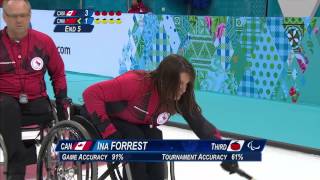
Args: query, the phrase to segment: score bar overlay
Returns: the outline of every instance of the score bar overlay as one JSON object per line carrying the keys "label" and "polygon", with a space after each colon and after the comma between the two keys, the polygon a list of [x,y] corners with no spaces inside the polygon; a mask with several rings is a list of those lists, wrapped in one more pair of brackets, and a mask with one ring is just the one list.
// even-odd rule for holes
{"label": "score bar overlay", "polygon": [[92,17],[94,10],[90,9],[80,9],[78,10],[56,10],[54,14],[55,18],[54,23],[56,25],[54,29],[54,32],[77,33],[88,33],[93,31],[94,25],[92,25],[94,18]]}

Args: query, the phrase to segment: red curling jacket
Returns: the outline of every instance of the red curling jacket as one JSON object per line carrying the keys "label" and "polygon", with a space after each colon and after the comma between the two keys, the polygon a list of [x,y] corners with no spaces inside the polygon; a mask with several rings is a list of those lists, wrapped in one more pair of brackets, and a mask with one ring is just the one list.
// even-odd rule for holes
{"label": "red curling jacket", "polygon": [[[116,132],[116,129],[110,120],[114,118],[124,120],[134,124],[140,124],[156,126],[164,124],[169,120],[170,114],[164,111],[158,112],[159,98],[158,93],[151,78],[147,78],[144,71],[130,71],[113,79],[100,82],[90,86],[84,91],[83,96],[84,103],[89,115],[96,114],[99,118],[101,122],[108,122],[105,128],[104,132],[100,132],[104,138]],[[194,114],[186,113],[181,113],[184,114],[184,118],[192,129],[200,139],[221,139],[221,136],[218,130],[203,117],[201,113]]]}
{"label": "red curling jacket", "polygon": [[61,57],[52,39],[48,36],[35,30],[29,29],[27,34],[20,42],[16,42],[10,39],[5,29],[0,31],[0,93],[5,93],[18,99],[20,93],[24,93],[28,95],[28,99],[31,100],[41,97],[47,96],[46,87],[44,77],[47,70],[51,78],[54,89],[55,97],[58,98],[63,98],[67,97],[67,89],[64,65]]}

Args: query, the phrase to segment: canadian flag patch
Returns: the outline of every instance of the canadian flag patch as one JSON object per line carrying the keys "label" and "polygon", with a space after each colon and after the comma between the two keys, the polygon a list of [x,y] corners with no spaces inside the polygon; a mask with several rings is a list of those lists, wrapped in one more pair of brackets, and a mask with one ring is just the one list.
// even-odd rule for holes
{"label": "canadian flag patch", "polygon": [[92,145],[92,141],[83,141],[79,142],[73,143],[72,150],[79,151],[86,151],[90,150],[90,149]]}

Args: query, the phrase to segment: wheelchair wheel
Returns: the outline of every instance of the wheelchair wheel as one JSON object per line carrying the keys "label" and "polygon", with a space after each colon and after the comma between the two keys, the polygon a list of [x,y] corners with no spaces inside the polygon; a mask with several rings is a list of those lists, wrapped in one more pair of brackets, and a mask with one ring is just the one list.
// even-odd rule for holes
{"label": "wheelchair wheel", "polygon": [[86,180],[97,179],[98,173],[98,167],[96,162],[83,162],[63,161],[59,161],[59,157],[57,152],[54,151],[59,140],[87,140],[91,139],[91,137],[85,128],[80,124],[76,122],[69,120],[58,122],[53,128],[52,128],[44,138],[41,146],[37,162],[37,180],[47,179],[58,180],[71,180],[75,179],[80,180],[84,179]]}
{"label": "wheelchair wheel", "polygon": [[7,152],[6,148],[5,143],[1,134],[0,135],[0,179],[2,180],[6,180],[7,178],[6,179],[7,165],[8,160],[7,157]]}
{"label": "wheelchair wheel", "polygon": [[[130,170],[128,163],[112,162],[108,162],[106,163],[102,162],[99,164],[108,168],[105,170],[100,170],[99,174],[101,174],[98,179],[99,180],[122,180],[124,179],[122,170],[124,169],[128,172],[126,176],[128,180],[132,180],[132,178]],[[95,127],[92,123],[82,116],[78,115],[74,115],[73,117],[72,115],[72,120],[81,124],[91,135],[93,139],[100,139],[102,138],[98,132]]]}
{"label": "wheelchair wheel", "polygon": [[[113,180],[123,180],[125,175],[127,180],[132,180],[132,176],[130,168],[128,163],[125,163],[115,162],[113,163],[108,163],[107,165],[108,169],[97,179],[100,180],[106,180],[104,179]],[[169,172],[170,174],[170,178],[171,180],[175,180],[175,176],[174,163],[175,162],[171,161],[168,163],[164,163],[165,168],[165,172],[164,180],[169,180]],[[124,168],[126,170],[126,174],[124,174],[122,173]],[[169,167],[168,166],[169,163]],[[169,170],[167,169],[169,168]]]}
{"label": "wheelchair wheel", "polygon": [[[101,175],[102,176],[99,176],[98,180],[106,180],[104,179],[111,180],[123,180],[125,175],[127,180],[132,180],[132,177],[130,169],[128,163],[112,162],[109,162],[106,164],[107,168]],[[123,169],[127,170],[126,171],[126,175],[123,174]]]}

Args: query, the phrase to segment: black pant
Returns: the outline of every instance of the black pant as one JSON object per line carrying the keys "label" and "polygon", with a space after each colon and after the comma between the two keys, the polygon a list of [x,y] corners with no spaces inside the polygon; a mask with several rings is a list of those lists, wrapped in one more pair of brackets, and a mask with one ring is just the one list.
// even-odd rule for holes
{"label": "black pant", "polygon": [[[118,131],[124,139],[131,139],[135,140],[139,139],[144,140],[156,140],[163,139],[162,131],[157,128],[150,128],[149,125],[137,125],[126,121],[121,119],[111,118],[111,121],[115,126]],[[143,163],[139,162],[139,163],[130,163],[129,164],[132,175],[134,180],[164,180],[165,176],[165,163],[153,163],[149,162]],[[90,119],[97,118],[96,115],[90,116],[84,105],[80,110],[80,114],[90,120]],[[96,129],[104,129],[105,125],[101,123],[101,127],[97,127],[99,125],[95,123]],[[127,180],[126,173],[124,170],[124,180]]]}
{"label": "black pant", "polygon": [[19,104],[18,100],[4,93],[0,93],[0,132],[4,139],[7,150],[8,156],[8,169],[7,174],[10,179],[22,180],[24,179],[26,163],[27,165],[31,160],[29,159],[36,159],[35,149],[34,145],[29,147],[25,145],[22,141],[21,128],[22,125],[32,124],[35,122],[24,122],[22,118],[23,116],[27,116],[34,115],[35,117],[44,115],[45,114],[51,114],[51,107],[49,103],[48,98],[40,98],[36,100],[31,101],[26,104]]}
{"label": "black pant", "polygon": [[[157,128],[150,128],[149,125],[137,125],[121,120],[112,120],[113,123],[120,132],[125,139],[143,139],[150,140],[163,139],[161,130]],[[165,168],[164,163],[154,163],[148,162],[142,163],[138,162],[140,163],[129,163],[130,168],[133,178],[133,180],[164,180],[165,170]],[[127,180],[126,176],[124,174],[124,179]]]}

